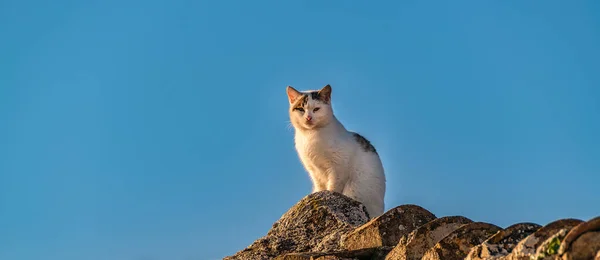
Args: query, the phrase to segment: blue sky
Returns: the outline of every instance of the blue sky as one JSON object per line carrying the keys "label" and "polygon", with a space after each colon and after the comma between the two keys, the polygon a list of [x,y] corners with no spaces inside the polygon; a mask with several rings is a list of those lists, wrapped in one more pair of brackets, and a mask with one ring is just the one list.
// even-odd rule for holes
{"label": "blue sky", "polygon": [[541,224],[564,217],[587,219],[599,215],[600,149],[600,1],[377,1],[163,1],[31,1],[1,0],[0,5],[0,250],[1,260],[171,260],[218,259],[236,252],[267,232],[273,222],[312,188],[293,148],[293,132],[288,128],[286,86],[312,90],[331,83],[335,113],[348,129],[358,131],[372,141],[382,157],[387,176],[386,209],[403,204],[419,204],[438,216],[459,215],[504,226],[527,220]]}

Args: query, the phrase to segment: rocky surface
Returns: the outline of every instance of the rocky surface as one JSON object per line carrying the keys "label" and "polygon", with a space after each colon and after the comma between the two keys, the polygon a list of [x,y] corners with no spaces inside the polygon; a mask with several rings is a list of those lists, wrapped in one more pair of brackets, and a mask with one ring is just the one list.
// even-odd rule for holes
{"label": "rocky surface", "polygon": [[587,232],[581,235],[578,239],[573,242],[571,246],[571,250],[564,255],[563,254],[563,259],[590,259],[594,256],[594,252],[600,252],[600,231],[595,231],[593,232]]}
{"label": "rocky surface", "polygon": [[362,204],[338,193],[327,191],[322,191],[306,196],[283,215],[273,226],[264,237],[260,238],[246,248],[223,259],[230,260],[272,260],[394,260],[441,259],[446,260],[461,259],[482,260],[487,259],[510,260],[532,259],[537,260],[600,260],[600,217],[585,221],[574,219],[561,219],[543,226],[533,223],[519,223],[503,229],[490,223],[476,222],[461,216],[445,216],[437,218],[434,214],[416,205],[401,205],[371,219]]}
{"label": "rocky surface", "polygon": [[506,260],[528,260],[532,258],[536,254],[538,247],[551,237],[555,235],[564,229],[569,230],[584,221],[576,219],[562,219],[550,223],[520,241],[510,254],[507,256]]}
{"label": "rocky surface", "polygon": [[466,258],[468,260],[497,259],[507,255],[512,252],[512,250],[517,244],[520,241],[539,229],[541,226],[534,223],[518,223],[498,232],[479,245],[471,249]]}
{"label": "rocky surface", "polygon": [[433,247],[445,237],[457,229],[464,225],[472,222],[470,219],[459,216],[453,216],[449,217],[444,217],[433,220],[423,225],[412,232],[407,236],[403,237],[392,251],[387,255],[386,260],[398,259],[401,260],[418,260],[422,258],[426,251]]}
{"label": "rocky surface", "polygon": [[282,254],[294,252],[308,252],[335,251],[340,249],[339,242],[341,236],[364,224],[369,220],[366,208],[358,202],[338,193],[327,191],[309,194],[289,210],[276,222],[266,236],[259,239],[245,249],[230,257],[224,258],[229,260],[238,259],[258,260],[263,259],[271,259]]}
{"label": "rocky surface", "polygon": [[401,238],[420,226],[436,218],[435,215],[423,208],[415,205],[403,205],[392,209],[377,217],[347,235],[342,241],[342,246],[348,250],[352,250],[386,246],[395,246]]}
{"label": "rocky surface", "polygon": [[600,257],[600,217],[596,217],[586,222],[584,222],[571,229],[561,242],[557,255],[562,256],[562,259],[592,259],[596,255],[595,259]]}
{"label": "rocky surface", "polygon": [[564,254],[568,250],[571,245],[578,237],[587,232],[592,231],[600,231],[600,217],[596,217],[586,222],[580,224],[575,227],[569,232],[561,243],[559,250],[559,254]]}
{"label": "rocky surface", "polygon": [[558,232],[551,236],[539,245],[535,253],[532,258],[542,260],[549,260],[554,259],[557,253],[560,246],[561,241],[563,240],[567,233],[569,229],[565,228],[558,231]]}
{"label": "rocky surface", "polygon": [[379,247],[377,248],[373,248],[354,250],[332,252],[310,253],[291,253],[280,256],[274,259],[276,260],[348,260],[352,259],[365,260],[383,260],[388,253],[393,247]]}
{"label": "rocky surface", "polygon": [[452,232],[425,253],[422,259],[425,260],[447,260],[464,259],[472,248],[480,244],[485,240],[500,230],[501,228],[492,224],[480,222],[474,222],[472,223],[466,224]]}

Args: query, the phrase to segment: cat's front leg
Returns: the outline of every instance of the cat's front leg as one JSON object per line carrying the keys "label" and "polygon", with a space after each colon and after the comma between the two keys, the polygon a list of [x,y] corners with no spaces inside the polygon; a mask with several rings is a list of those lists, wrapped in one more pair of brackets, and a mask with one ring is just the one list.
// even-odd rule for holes
{"label": "cat's front leg", "polygon": [[316,168],[310,164],[306,164],[306,167],[309,173],[313,186],[312,194],[313,193],[321,191],[322,191],[327,189],[327,185],[326,187],[327,181],[326,176],[316,170]]}
{"label": "cat's front leg", "polygon": [[313,193],[325,190],[327,189],[327,186],[324,184],[318,182],[314,182],[316,183],[313,183],[313,191],[312,191]]}
{"label": "cat's front leg", "polygon": [[345,186],[347,181],[348,181],[348,174],[342,171],[336,171],[335,169],[331,169],[329,172],[328,176],[327,185],[327,190],[336,192],[341,193],[343,192]]}

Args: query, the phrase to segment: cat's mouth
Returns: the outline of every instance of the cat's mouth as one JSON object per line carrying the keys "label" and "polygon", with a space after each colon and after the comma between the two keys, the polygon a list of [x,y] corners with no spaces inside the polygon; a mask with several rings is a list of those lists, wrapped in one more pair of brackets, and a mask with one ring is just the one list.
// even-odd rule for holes
{"label": "cat's mouth", "polygon": [[318,127],[319,126],[315,123],[317,122],[311,121],[305,121],[304,127],[307,129],[314,129]]}

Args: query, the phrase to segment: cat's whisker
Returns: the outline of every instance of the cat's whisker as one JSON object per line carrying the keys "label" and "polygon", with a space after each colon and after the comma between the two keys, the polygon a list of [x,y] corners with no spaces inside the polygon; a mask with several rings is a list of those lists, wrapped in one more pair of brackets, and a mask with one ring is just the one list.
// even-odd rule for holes
{"label": "cat's whisker", "polygon": [[284,121],[288,124],[286,124],[286,129],[289,130],[293,130],[294,127],[293,126],[291,122],[292,121],[287,120],[289,121]]}

